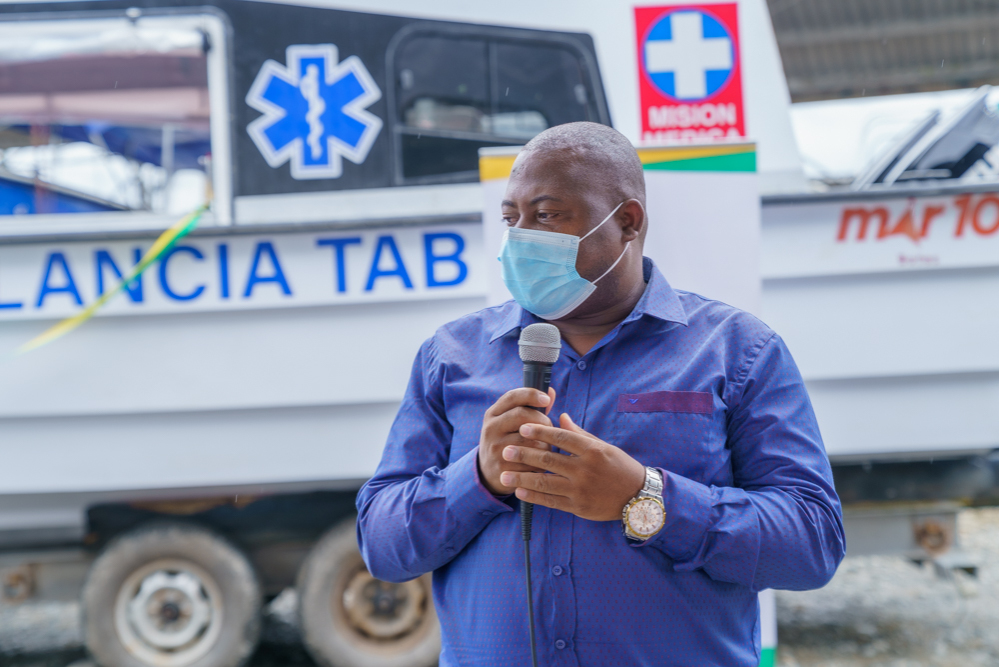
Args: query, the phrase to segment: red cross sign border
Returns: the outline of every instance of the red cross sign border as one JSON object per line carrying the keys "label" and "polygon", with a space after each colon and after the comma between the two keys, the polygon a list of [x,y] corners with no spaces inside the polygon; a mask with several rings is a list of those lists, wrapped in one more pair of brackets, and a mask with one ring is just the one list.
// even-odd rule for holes
{"label": "red cross sign border", "polygon": [[745,137],[745,129],[737,3],[640,7],[634,8],[638,54],[642,140],[646,143],[667,144],[705,142]]}

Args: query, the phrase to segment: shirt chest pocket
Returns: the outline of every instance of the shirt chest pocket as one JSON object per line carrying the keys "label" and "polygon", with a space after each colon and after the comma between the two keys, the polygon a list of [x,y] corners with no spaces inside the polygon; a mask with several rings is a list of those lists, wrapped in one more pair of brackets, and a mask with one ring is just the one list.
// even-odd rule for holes
{"label": "shirt chest pocket", "polygon": [[658,391],[636,394],[622,394],[618,397],[614,419],[614,443],[644,464],[664,468],[703,483],[723,477],[730,464],[726,443],[724,407],[711,392],[682,391]]}

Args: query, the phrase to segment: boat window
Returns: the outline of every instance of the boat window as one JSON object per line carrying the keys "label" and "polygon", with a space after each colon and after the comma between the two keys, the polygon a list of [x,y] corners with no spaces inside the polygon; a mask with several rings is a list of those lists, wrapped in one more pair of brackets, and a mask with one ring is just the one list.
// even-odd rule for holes
{"label": "boat window", "polygon": [[566,45],[499,37],[417,33],[403,41],[395,51],[397,124],[396,131],[401,167],[400,181],[414,183],[476,181],[479,148],[488,146],[521,145],[548,127],[572,121],[601,120],[587,70],[578,54]]}
{"label": "boat window", "polygon": [[113,19],[38,20],[0,23],[0,216],[44,216],[78,213],[135,213],[173,215],[191,210],[213,196],[212,140],[209,77],[212,37],[208,25],[215,17],[137,17]]}

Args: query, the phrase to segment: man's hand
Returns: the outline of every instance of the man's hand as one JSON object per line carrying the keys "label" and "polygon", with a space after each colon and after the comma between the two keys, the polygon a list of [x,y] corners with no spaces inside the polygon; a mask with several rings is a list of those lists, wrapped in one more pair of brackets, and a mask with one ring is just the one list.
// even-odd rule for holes
{"label": "man's hand", "polygon": [[585,519],[597,521],[620,520],[625,504],[639,493],[645,482],[645,467],[618,447],[602,441],[575,425],[566,413],[560,416],[560,428],[536,424],[525,424],[519,428],[523,438],[559,448],[570,455],[512,443],[503,450],[503,457],[508,461],[550,472],[526,472],[512,469],[501,474],[501,483],[509,487],[516,487],[516,496],[521,500],[568,512]]}
{"label": "man's hand", "polygon": [[[549,448],[546,444],[525,440],[518,430],[525,424],[537,424],[550,427],[552,423],[547,416],[556,398],[555,390],[550,388],[547,395],[529,387],[510,390],[488,409],[484,416],[478,452],[478,465],[482,482],[490,492],[496,495],[508,495],[514,493],[514,488],[501,482],[500,475],[505,471],[538,471],[536,467],[505,461],[501,455],[505,447],[515,445],[524,448],[540,447]],[[544,413],[537,411],[534,407],[547,408]]]}

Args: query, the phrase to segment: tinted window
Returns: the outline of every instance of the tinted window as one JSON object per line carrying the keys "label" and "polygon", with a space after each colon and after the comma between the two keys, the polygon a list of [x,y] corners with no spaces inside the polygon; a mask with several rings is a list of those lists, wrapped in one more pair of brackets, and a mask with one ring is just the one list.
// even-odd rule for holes
{"label": "tinted window", "polygon": [[581,120],[599,120],[587,73],[577,55],[565,47],[545,43],[436,35],[417,35],[406,40],[395,54],[399,145],[403,180],[430,181],[476,181],[479,147],[521,144],[552,125]]}
{"label": "tinted window", "polygon": [[575,55],[564,49],[533,44],[520,44],[500,43],[495,45],[498,85],[497,112],[522,116],[533,113],[544,118],[548,127],[569,122],[598,119],[591,103],[592,95],[584,83],[584,75],[581,64]]}
{"label": "tinted window", "polygon": [[482,126],[482,118],[489,113],[491,106],[488,84],[488,45],[480,40],[444,39],[433,37],[417,37],[408,41],[399,52],[399,63],[403,66],[399,73],[400,102],[403,122],[407,127],[433,130],[479,132]]}

